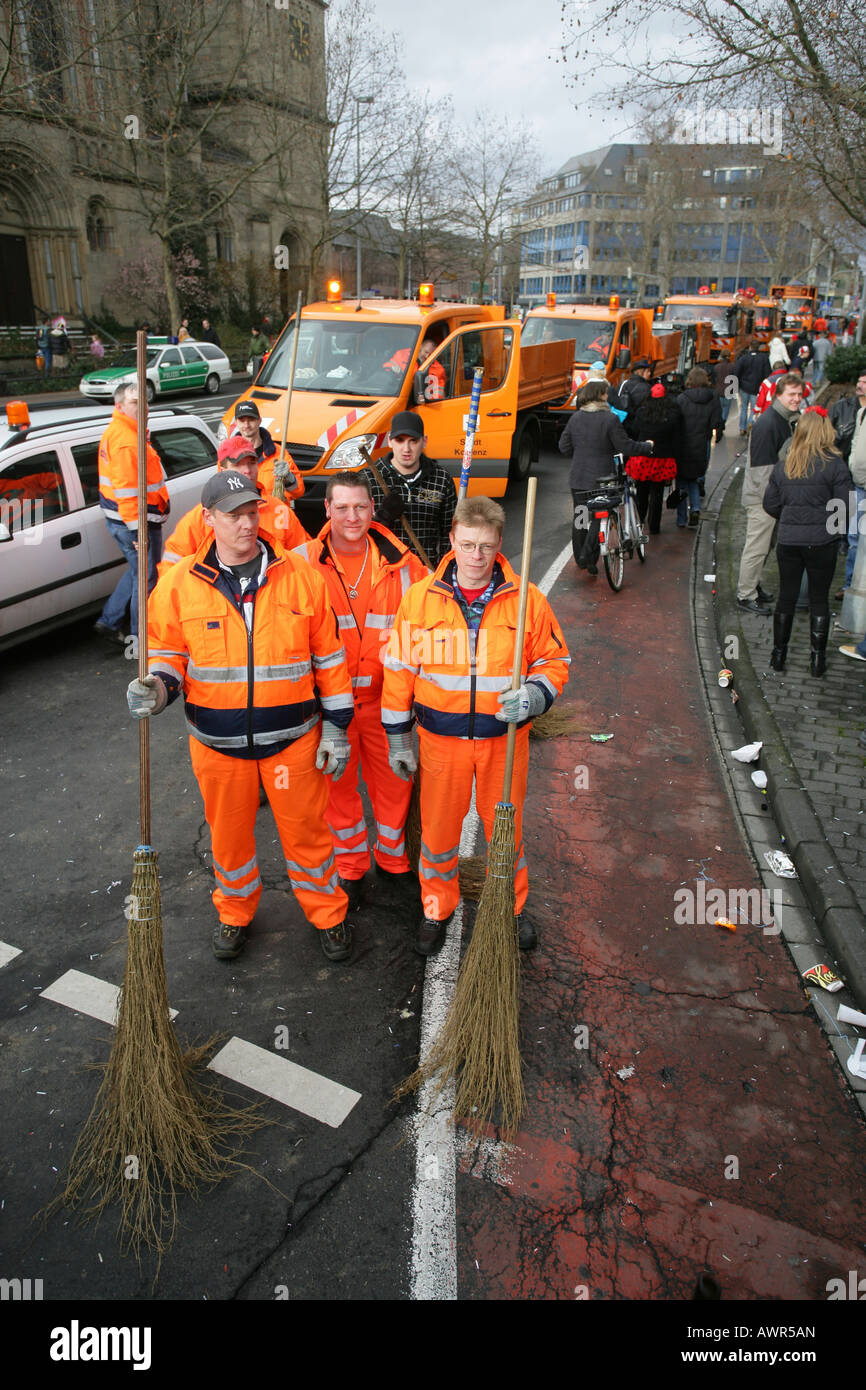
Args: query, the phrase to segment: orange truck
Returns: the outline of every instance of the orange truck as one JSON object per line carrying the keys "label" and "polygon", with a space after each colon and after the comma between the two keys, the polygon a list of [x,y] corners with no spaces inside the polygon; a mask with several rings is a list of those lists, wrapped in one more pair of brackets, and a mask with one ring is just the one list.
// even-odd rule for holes
{"label": "orange truck", "polygon": [[[400,411],[414,410],[424,419],[428,455],[459,476],[475,368],[483,368],[483,377],[469,494],[503,496],[510,479],[525,479],[538,456],[547,405],[569,395],[572,359],[569,346],[558,342],[525,348],[518,320],[505,320],[503,306],[436,302],[432,284],[421,284],[417,300],[343,300],[339,283],[331,281],[326,301],[311,303],[302,310],[286,444],[306,486],[302,505],[322,501],[330,472],[363,467],[362,446],[376,459],[388,453],[386,438],[392,418]],[[267,429],[278,442],[282,439],[287,385],[296,325],[294,315],[284,328],[254,382],[239,399],[255,401]],[[233,428],[233,406],[225,414],[218,433],[223,437]]]}
{"label": "orange truck", "polygon": [[709,322],[712,330],[709,359],[716,362],[723,347],[728,349],[734,361],[749,347],[755,338],[755,295],[742,292],[734,295],[712,293],[709,287],[701,287],[697,295],[677,295],[667,297],[657,311],[656,332],[665,327],[673,327],[684,322]]}
{"label": "orange truck", "polygon": [[789,337],[795,335],[802,329],[811,329],[818,309],[818,294],[816,285],[791,284],[789,285],[775,285],[770,287],[770,296],[782,310],[784,331]]}
{"label": "orange truck", "polygon": [[620,308],[619,296],[612,295],[607,306],[580,304],[556,305],[555,295],[550,294],[546,307],[530,310],[524,323],[522,345],[551,342],[564,339],[573,341],[574,363],[571,404],[575,393],[586,379],[588,371],[594,361],[604,361],[606,378],[615,385],[630,373],[634,361],[644,357],[652,362],[655,376],[688,371],[696,362],[708,360],[711,331],[705,323],[673,327],[662,333],[654,332],[653,310],[637,308]]}
{"label": "orange truck", "polygon": [[757,297],[754,301],[755,315],[754,336],[757,341],[769,344],[770,340],[781,333],[784,320],[784,314],[777,300],[771,298]]}

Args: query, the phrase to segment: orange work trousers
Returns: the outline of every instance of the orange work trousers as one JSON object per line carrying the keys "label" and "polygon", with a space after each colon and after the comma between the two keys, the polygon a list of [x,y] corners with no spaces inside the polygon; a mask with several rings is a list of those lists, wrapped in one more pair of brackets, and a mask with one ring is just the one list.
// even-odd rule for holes
{"label": "orange work trousers", "polygon": [[[470,805],[474,778],[477,809],[489,843],[493,827],[496,805],[502,798],[507,737],[471,740],[435,735],[421,728],[419,732],[420,756],[420,802],[422,833],[419,876],[425,918],[443,922],[455,909],[459,899],[458,859],[462,824]],[[515,870],[515,912],[522,912],[528,893],[528,876],[522,839],[522,815],[527,783],[529,748],[529,724],[517,731],[511,797],[515,810],[516,865]]]}
{"label": "orange work trousers", "polygon": [[308,921],[321,931],[344,922],[349,901],[340,887],[326,817],[329,779],[314,766],[320,731],[314,728],[277,754],[257,760],[246,760],[226,755],[190,738],[191,763],[203,797],[206,818],[210,827],[216,886],[212,899],[221,923],[246,927],[253,919],[262,891],[254,835],[260,782],[264,787],[271,806],[286,861],[290,885]]}
{"label": "orange work trousers", "polygon": [[366,784],[376,823],[376,836],[373,853],[376,863],[390,873],[407,872],[410,868],[404,840],[404,828],[413,784],[397,777],[389,767],[387,738],[381,722],[381,707],[378,700],[355,706],[355,715],[348,729],[351,753],[347,768],[340,780],[331,783],[327,813],[340,877],[347,880],[359,880],[371,866],[364,813],[359,786],[359,772]]}

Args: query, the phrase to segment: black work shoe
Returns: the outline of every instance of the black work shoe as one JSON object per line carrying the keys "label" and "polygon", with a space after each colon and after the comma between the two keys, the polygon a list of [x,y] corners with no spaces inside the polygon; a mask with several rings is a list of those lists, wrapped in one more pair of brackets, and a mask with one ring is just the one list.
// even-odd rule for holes
{"label": "black work shoe", "polygon": [[538,943],[537,931],[532,923],[524,914],[516,914],[516,921],[519,950],[526,951],[534,949]]}
{"label": "black work shoe", "polygon": [[440,951],[445,941],[447,927],[453,916],[453,912],[444,922],[426,918],[422,919],[413,948],[418,955],[427,956],[436,954]]}
{"label": "black work shoe", "polygon": [[699,526],[701,514],[699,509],[690,511],[688,519],[688,528],[695,529]]}
{"label": "black work shoe", "polygon": [[125,647],[126,642],[126,638],[123,632],[104,623],[100,620],[94,624],[94,632],[99,636],[113,645]]}
{"label": "black work shoe", "polygon": [[352,933],[348,923],[344,921],[335,927],[318,931],[322,951],[329,961],[341,961],[346,959],[351,955],[352,947]]}
{"label": "black work shoe", "polygon": [[212,941],[213,955],[218,959],[232,960],[238,957],[242,952],[246,943],[246,927],[220,922],[214,930]]}
{"label": "black work shoe", "polygon": [[764,590],[762,586],[759,583],[756,590],[758,602],[765,605],[772,605],[775,601],[775,596],[772,594]]}
{"label": "black work shoe", "polygon": [[772,610],[757,599],[741,599],[737,598],[737,604],[740,609],[754,613],[763,616],[769,616]]}
{"label": "black work shoe", "polygon": [[343,878],[339,878],[339,885],[347,895],[348,899],[348,911],[356,911],[361,907],[364,895],[363,890],[363,877],[359,879],[348,880]]}
{"label": "black work shoe", "polygon": [[587,573],[591,576],[597,576],[598,572],[598,568],[596,564],[587,564],[585,568]]}

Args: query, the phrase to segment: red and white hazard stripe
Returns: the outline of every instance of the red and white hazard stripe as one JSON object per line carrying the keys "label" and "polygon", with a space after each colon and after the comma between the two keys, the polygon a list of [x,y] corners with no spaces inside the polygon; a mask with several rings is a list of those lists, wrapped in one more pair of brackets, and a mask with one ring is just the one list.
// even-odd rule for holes
{"label": "red and white hazard stripe", "polygon": [[317,446],[325,450],[329,449],[336,441],[339,436],[348,428],[354,424],[367,413],[365,409],[353,409],[332,424],[317,440]]}

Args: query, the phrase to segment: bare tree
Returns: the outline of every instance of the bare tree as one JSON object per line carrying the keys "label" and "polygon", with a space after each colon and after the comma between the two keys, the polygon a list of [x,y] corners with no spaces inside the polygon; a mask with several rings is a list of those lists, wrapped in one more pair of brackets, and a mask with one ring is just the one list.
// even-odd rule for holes
{"label": "bare tree", "polygon": [[499,249],[504,243],[507,218],[513,206],[527,196],[536,177],[539,161],[532,136],[524,123],[515,124],[497,114],[482,110],[477,112],[473,124],[459,133],[444,162],[449,191],[452,200],[451,221],[454,228],[464,233],[471,248],[470,253],[478,282],[480,299],[490,293]]}
{"label": "bare tree", "polygon": [[392,185],[384,203],[391,223],[398,252],[397,283],[401,290],[407,286],[407,271],[410,261],[414,268],[416,281],[427,279],[431,272],[433,252],[440,248],[442,235],[450,226],[447,191],[442,180],[443,153],[451,144],[452,113],[449,100],[434,101],[426,94],[411,99],[394,165]]}

